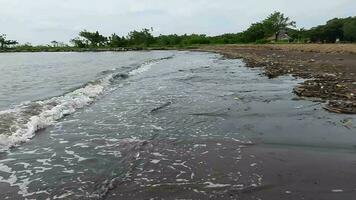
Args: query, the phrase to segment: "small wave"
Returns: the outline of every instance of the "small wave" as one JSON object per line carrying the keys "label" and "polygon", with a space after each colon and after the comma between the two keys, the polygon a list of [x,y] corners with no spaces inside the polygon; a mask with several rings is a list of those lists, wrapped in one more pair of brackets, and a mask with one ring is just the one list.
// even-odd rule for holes
{"label": "small wave", "polygon": [[144,72],[154,64],[162,60],[169,59],[173,57],[166,57],[164,58],[151,60],[140,65],[128,74],[119,73],[115,73],[115,70],[110,70],[101,72],[101,75],[105,75],[105,77],[92,81],[61,96],[55,97],[49,99],[32,102],[27,102],[5,111],[0,111],[0,152],[5,151],[12,147],[29,140],[35,136],[36,131],[46,128],[65,116],[73,113],[77,110],[91,104],[113,83],[118,80],[129,78],[129,75],[135,75]]}
{"label": "small wave", "polygon": [[103,92],[105,87],[108,83],[103,79],[99,84],[88,84],[84,87],[73,91],[62,96],[56,97],[46,100],[27,103],[20,105],[15,108],[0,113],[0,150],[5,150],[20,143],[25,142],[34,136],[34,133],[39,130],[47,127],[65,116],[73,113],[78,109],[90,104]]}
{"label": "small wave", "polygon": [[153,65],[163,60],[168,60],[173,58],[175,56],[169,56],[167,57],[156,59],[151,60],[146,62],[139,67],[133,70],[128,74],[132,75],[136,75],[144,72],[150,69],[152,65]]}

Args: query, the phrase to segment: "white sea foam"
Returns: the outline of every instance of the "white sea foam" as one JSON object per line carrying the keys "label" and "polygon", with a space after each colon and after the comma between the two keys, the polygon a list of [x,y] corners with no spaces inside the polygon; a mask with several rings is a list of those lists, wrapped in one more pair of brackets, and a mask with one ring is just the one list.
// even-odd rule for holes
{"label": "white sea foam", "polygon": [[135,75],[140,74],[150,69],[153,64],[154,66],[154,63],[152,62],[150,63],[145,64],[147,65],[143,65],[143,66],[133,70],[129,73],[131,75]]}
{"label": "white sea foam", "polygon": [[[97,84],[89,84],[84,87],[71,92],[59,97],[55,97],[47,100],[34,102],[30,104],[36,104],[39,108],[40,109],[39,114],[31,116],[23,110],[29,105],[23,104],[14,109],[2,112],[1,114],[11,114],[17,118],[17,120],[12,122],[11,129],[9,133],[5,134],[0,134],[0,148],[5,149],[18,144],[26,141],[33,137],[36,131],[47,127],[64,116],[74,113],[77,109],[81,108],[91,103],[104,91],[105,85],[109,84],[103,79]],[[25,122],[24,125],[20,123]]]}
{"label": "white sea foam", "polygon": [[150,70],[153,65],[163,60],[165,60],[173,58],[173,56],[168,56],[170,57],[158,58],[160,59],[155,59],[148,61],[147,62],[143,64],[139,67],[133,70],[128,74],[130,75],[135,75],[140,74],[144,72]]}

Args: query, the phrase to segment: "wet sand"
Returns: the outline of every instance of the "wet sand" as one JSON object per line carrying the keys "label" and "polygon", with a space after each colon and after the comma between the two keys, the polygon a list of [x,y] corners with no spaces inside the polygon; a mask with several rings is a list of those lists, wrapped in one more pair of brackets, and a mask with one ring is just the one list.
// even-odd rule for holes
{"label": "wet sand", "polygon": [[318,98],[329,102],[325,108],[332,112],[354,114],[356,113],[356,45],[351,44],[347,45],[327,44],[299,44],[294,45],[236,45],[214,46],[205,46],[199,50],[217,52],[222,54],[229,58],[243,58],[249,67],[260,67],[264,68],[264,74],[270,78],[275,78],[282,75],[291,74],[298,77],[310,79],[299,86],[295,88],[294,92],[301,97]]}
{"label": "wet sand", "polygon": [[260,191],[255,191],[254,194],[261,199],[291,199],[295,200],[304,199],[308,200],[321,199],[325,200],[346,199],[353,199],[356,195],[356,184],[355,186],[356,174],[355,170],[356,162],[354,152],[333,152],[323,149],[316,149],[308,150],[292,147],[254,146],[245,150],[245,153],[255,155],[261,163],[260,167],[257,169],[257,173],[263,174],[264,186]]}
{"label": "wet sand", "polygon": [[325,200],[344,199],[353,199],[356,195],[356,173],[354,169],[356,164],[354,153],[348,152],[331,152],[324,149],[315,149],[307,150],[295,147],[260,145],[228,139],[224,140],[204,140],[187,142],[181,141],[170,142],[164,141],[154,141],[146,144],[142,153],[150,154],[150,156],[143,156],[146,160],[140,160],[143,164],[139,167],[135,166],[126,180],[117,180],[113,184],[105,199],[261,199],[270,200],[283,199],[308,200],[321,199]]}
{"label": "wet sand", "polygon": [[262,177],[256,173],[252,173],[255,169],[250,165],[255,165],[253,159],[247,155],[242,158],[242,151],[248,145],[241,141],[228,139],[224,140],[220,139],[216,140],[198,140],[192,141],[152,141],[144,145],[141,153],[140,167],[135,166],[128,177],[123,180],[118,179],[113,185],[112,189],[104,199],[232,199],[239,199],[245,193],[262,185]]}
{"label": "wet sand", "polygon": [[[356,174],[355,170],[356,164],[356,159],[354,150],[340,148],[336,149],[325,147],[318,148],[305,146],[281,145],[277,144],[267,145],[261,144],[250,146],[244,149],[243,155],[254,155],[259,164],[255,172],[263,175],[263,184],[248,194],[242,195],[242,199],[293,199],[353,199],[356,195]],[[275,78],[282,75],[289,74],[299,77],[309,79],[293,90],[300,97],[311,97],[313,101],[319,99],[323,102],[330,102],[325,108],[329,111],[340,113],[355,113],[356,107],[354,94],[356,94],[356,45],[323,45],[314,44],[310,45],[232,45],[209,47],[202,48],[202,50],[221,53],[228,58],[243,58],[249,67],[264,67],[264,74],[270,78]]]}

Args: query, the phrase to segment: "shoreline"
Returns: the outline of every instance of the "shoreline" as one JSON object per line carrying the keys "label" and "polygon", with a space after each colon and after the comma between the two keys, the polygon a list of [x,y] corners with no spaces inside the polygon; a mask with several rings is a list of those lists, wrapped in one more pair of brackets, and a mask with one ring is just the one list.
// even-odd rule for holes
{"label": "shoreline", "polygon": [[181,50],[211,52],[221,54],[227,58],[236,59],[243,59],[247,66],[251,68],[264,68],[264,75],[272,79],[281,76],[289,74],[296,77],[307,79],[306,81],[293,89],[293,92],[299,96],[301,100],[309,99],[315,101],[325,103],[324,109],[335,113],[352,114],[356,114],[356,44],[273,44],[257,45],[243,44],[241,45],[211,45],[179,47],[150,47],[144,48],[140,47],[126,48],[88,48],[84,49],[72,48],[60,48],[48,47],[48,49],[30,50],[0,50],[0,53],[62,52],[125,52],[130,51]]}
{"label": "shoreline", "polygon": [[76,48],[72,47],[68,48],[64,47],[65,48],[58,47],[60,48],[51,47],[47,47],[49,48],[43,48],[35,49],[37,48],[20,50],[18,49],[14,49],[0,50],[0,53],[30,53],[49,52],[118,52],[135,51],[146,50],[143,48]]}
{"label": "shoreline", "polygon": [[314,98],[314,101],[320,101],[326,103],[325,109],[331,112],[349,114],[356,114],[356,45],[349,45],[344,50],[340,50],[345,46],[319,44],[312,44],[308,45],[234,45],[212,46],[204,46],[197,51],[203,51],[223,54],[226,58],[237,59],[243,59],[247,66],[253,68],[260,67],[265,69],[263,74],[271,78],[275,78],[279,76],[290,74],[296,77],[307,79],[305,82],[294,88],[293,92],[298,95],[301,99]]}
{"label": "shoreline", "polygon": [[186,50],[195,49],[199,48],[196,46],[176,47],[162,47],[156,46],[158,47],[131,47],[111,48],[86,48],[66,47],[57,47],[59,48],[54,47],[50,47],[40,48],[42,47],[37,48],[35,47],[27,49],[15,49],[17,48],[9,49],[0,49],[0,54],[3,53],[26,53],[53,52],[117,52],[138,51],[144,51],[165,50]]}

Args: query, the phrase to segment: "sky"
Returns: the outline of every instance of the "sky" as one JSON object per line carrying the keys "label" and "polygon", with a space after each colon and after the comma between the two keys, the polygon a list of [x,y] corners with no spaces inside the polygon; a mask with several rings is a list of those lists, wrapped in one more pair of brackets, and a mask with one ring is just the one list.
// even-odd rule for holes
{"label": "sky", "polygon": [[120,35],[125,35],[130,31],[153,27],[154,35],[175,33],[180,34],[200,33],[210,35],[216,35],[224,33],[233,33],[243,31],[252,23],[261,21],[274,11],[282,12],[296,22],[299,28],[309,28],[321,24],[334,17],[341,17],[356,16],[356,0],[236,0],[0,0],[0,34],[6,34],[8,39],[14,39],[22,43],[29,42],[33,44],[47,44],[54,40],[68,43],[70,39],[76,37],[81,30],[98,31],[106,36],[114,32]]}

